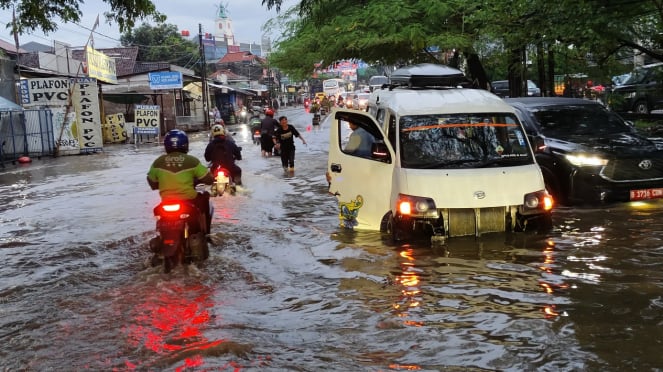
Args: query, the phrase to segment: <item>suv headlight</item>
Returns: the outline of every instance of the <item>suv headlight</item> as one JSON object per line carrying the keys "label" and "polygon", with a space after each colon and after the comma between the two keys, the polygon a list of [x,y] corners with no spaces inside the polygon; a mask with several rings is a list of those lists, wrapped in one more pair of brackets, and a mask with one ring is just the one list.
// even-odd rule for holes
{"label": "suv headlight", "polygon": [[563,156],[572,164],[579,167],[584,166],[604,166],[608,164],[608,160],[596,155],[584,154],[564,154]]}
{"label": "suv headlight", "polygon": [[439,217],[435,203],[431,198],[400,194],[396,203],[397,210],[400,215],[416,217],[437,218]]}

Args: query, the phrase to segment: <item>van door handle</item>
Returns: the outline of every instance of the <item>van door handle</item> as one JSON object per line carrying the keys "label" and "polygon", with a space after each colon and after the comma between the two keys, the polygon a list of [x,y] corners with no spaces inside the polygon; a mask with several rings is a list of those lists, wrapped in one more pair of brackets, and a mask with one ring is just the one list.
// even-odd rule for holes
{"label": "van door handle", "polygon": [[340,173],[342,171],[342,167],[341,164],[332,163],[330,167],[331,171],[336,173]]}

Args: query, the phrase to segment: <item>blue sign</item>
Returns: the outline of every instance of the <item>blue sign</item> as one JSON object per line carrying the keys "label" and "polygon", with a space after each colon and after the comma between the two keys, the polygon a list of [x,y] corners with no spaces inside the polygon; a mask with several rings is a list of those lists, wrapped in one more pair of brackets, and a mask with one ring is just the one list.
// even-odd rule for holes
{"label": "blue sign", "polygon": [[152,72],[148,73],[150,89],[156,90],[163,89],[183,89],[183,83],[182,76],[181,72],[172,72],[168,71],[166,72]]}

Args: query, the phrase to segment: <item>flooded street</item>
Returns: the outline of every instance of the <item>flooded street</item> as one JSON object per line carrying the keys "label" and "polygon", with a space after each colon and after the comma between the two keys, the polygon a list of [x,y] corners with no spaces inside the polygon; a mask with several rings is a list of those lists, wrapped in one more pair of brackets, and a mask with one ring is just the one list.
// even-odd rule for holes
{"label": "flooded street", "polygon": [[[237,194],[214,198],[211,258],[200,267],[179,268],[169,275],[149,266],[148,240],[155,234],[152,209],[159,201],[158,193],[149,189],[145,177],[150,164],[163,150],[162,145],[108,145],[103,153],[36,160],[31,164],[0,167],[0,343],[0,365],[7,371],[87,370],[96,371],[442,371],[663,371],[663,201],[592,208],[559,208],[553,214],[555,228],[549,235],[499,234],[449,240],[447,245],[432,247],[428,244],[394,245],[387,236],[376,232],[355,232],[339,229],[335,198],[327,194],[325,175],[329,131],[323,122],[322,131],[309,130],[310,115],[297,108],[283,111],[308,141],[307,147],[296,141],[295,175],[284,175],[278,158],[262,158],[249,133],[237,129],[236,140],[243,149],[243,187]],[[208,134],[191,134],[191,154],[202,158]]]}

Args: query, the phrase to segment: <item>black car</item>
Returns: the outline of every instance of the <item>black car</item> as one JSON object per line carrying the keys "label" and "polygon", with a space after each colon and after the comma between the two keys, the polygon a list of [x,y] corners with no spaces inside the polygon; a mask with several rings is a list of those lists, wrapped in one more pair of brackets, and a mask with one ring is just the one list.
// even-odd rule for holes
{"label": "black car", "polygon": [[526,130],[548,189],[558,203],[566,205],[588,203],[619,202],[663,198],[663,140],[649,139],[637,133],[633,126],[598,102],[575,98],[541,97],[537,98],[510,98],[504,100],[514,107]]}
{"label": "black car", "polygon": [[[509,97],[509,80],[499,80],[491,82],[491,92],[503,98]],[[537,85],[531,80],[527,80],[527,96],[532,97],[536,97],[541,96],[541,92]]]}
{"label": "black car", "polygon": [[617,112],[626,112],[631,111],[637,113],[648,114],[653,110],[663,109],[663,62],[654,64],[642,66],[633,71],[623,83],[613,89],[609,99],[611,109]]}

